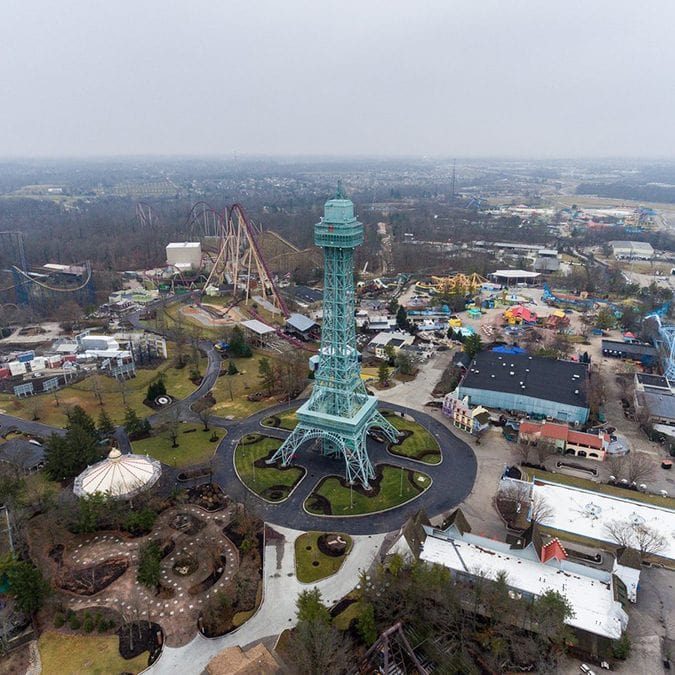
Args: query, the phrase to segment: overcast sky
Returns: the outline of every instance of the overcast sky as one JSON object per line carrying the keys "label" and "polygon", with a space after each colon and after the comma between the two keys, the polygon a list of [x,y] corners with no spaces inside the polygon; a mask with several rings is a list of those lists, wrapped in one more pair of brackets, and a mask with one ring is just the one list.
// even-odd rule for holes
{"label": "overcast sky", "polygon": [[0,7],[0,156],[59,156],[149,154],[384,155],[509,156],[675,156],[675,0],[341,0],[243,0],[2,0]]}

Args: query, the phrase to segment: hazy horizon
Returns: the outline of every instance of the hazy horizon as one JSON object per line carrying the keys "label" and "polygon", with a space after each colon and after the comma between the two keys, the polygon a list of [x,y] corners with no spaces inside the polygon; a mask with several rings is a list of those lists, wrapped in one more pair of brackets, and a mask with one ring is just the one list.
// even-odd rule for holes
{"label": "hazy horizon", "polygon": [[317,3],[300,0],[214,3],[207,0],[136,3],[126,0],[111,4],[72,0],[57,5],[46,0],[9,0],[0,29],[0,80],[4,96],[0,114],[0,159],[206,158],[277,159],[371,159],[564,160],[675,160],[675,93],[669,68],[675,61],[675,43],[671,38],[675,3],[657,0],[642,8],[626,1],[504,2],[373,0]]}

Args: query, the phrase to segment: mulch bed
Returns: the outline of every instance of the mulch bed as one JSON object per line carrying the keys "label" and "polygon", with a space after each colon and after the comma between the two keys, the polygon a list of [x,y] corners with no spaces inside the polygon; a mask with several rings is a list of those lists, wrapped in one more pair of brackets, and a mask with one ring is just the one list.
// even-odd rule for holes
{"label": "mulch bed", "polygon": [[174,529],[188,535],[195,535],[205,527],[206,523],[202,520],[189,513],[181,512],[176,514],[176,517],[170,522],[170,526]]}
{"label": "mulch bed", "polygon": [[229,503],[229,499],[218,485],[210,483],[189,488],[187,492],[188,496],[188,502],[194,504],[207,511],[212,512],[224,509]]}
{"label": "mulch bed", "polygon": [[220,555],[220,564],[212,571],[210,575],[200,582],[188,588],[188,594],[193,595],[197,595],[206,591],[218,582],[225,570],[226,562],[226,556],[223,554]]}
{"label": "mulch bed", "polygon": [[61,589],[85,596],[94,595],[108,586],[125,572],[129,564],[127,557],[123,558],[111,559],[99,564],[79,569],[68,568],[63,573],[57,584]]}
{"label": "mulch bed", "polygon": [[149,666],[156,660],[160,653],[164,640],[163,633],[160,625],[155,623],[144,621],[139,621],[125,624],[118,629],[117,633],[119,637],[119,651],[121,656],[126,659],[132,659],[146,651],[150,652],[148,663]]}
{"label": "mulch bed", "polygon": [[336,543],[332,547],[328,543],[329,540],[336,539],[338,535],[331,533],[322,533],[317,539],[317,547],[321,553],[330,557],[338,558],[343,557],[347,549],[348,543],[345,541],[344,545]]}

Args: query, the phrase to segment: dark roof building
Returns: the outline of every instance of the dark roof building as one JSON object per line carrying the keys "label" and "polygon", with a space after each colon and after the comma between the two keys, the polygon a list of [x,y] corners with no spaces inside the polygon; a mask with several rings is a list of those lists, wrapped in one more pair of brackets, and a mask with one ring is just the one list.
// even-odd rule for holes
{"label": "dark roof building", "polygon": [[588,417],[588,389],[589,373],[587,364],[526,355],[480,352],[474,359],[459,385],[457,397],[462,399],[468,395],[471,406],[478,405],[564,421],[584,423]]}
{"label": "dark roof building", "polygon": [[650,365],[656,361],[657,353],[656,348],[649,344],[633,343],[603,339],[601,344],[603,356],[605,356],[641,362]]}
{"label": "dark roof building", "polygon": [[39,470],[44,466],[45,456],[44,449],[41,445],[29,441],[24,438],[16,438],[5,441],[0,447],[0,462],[5,462],[27,473]]}

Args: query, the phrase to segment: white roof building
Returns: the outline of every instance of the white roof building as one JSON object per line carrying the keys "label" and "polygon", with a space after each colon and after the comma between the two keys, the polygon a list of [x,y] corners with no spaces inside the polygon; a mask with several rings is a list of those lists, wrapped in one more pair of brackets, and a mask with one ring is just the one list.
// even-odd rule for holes
{"label": "white roof building", "polygon": [[608,573],[572,563],[567,565],[573,569],[567,570],[556,564],[551,565],[486,546],[483,541],[480,545],[457,539],[428,536],[424,543],[420,558],[426,562],[438,564],[462,574],[495,580],[499,572],[505,572],[507,576],[506,584],[512,589],[533,596],[540,596],[549,590],[556,591],[567,598],[575,614],[566,621],[570,626],[611,639],[619,639],[628,622],[628,617],[621,605],[614,597],[611,577]]}
{"label": "white roof building", "polygon": [[130,498],[154,485],[161,475],[161,466],[160,462],[147,456],[132,454],[123,454],[117,449],[112,449],[105,460],[88,467],[75,479],[73,490],[77,497],[86,497],[96,493],[106,494],[113,498]]}
{"label": "white roof building", "polygon": [[610,241],[615,258],[622,259],[636,259],[649,260],[654,257],[654,250],[651,244],[647,242],[624,240]]}
{"label": "white roof building", "polygon": [[[665,548],[657,555],[675,560],[675,510],[632,500],[559,484],[551,483],[537,479],[532,485],[532,496],[541,496],[551,508],[552,516],[546,521],[546,525],[556,529],[601,541],[616,543],[609,534],[605,526],[612,522],[621,522],[647,526],[660,534],[666,540]],[[630,492],[626,491],[628,497]]]}

